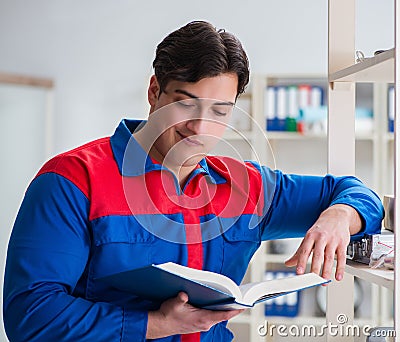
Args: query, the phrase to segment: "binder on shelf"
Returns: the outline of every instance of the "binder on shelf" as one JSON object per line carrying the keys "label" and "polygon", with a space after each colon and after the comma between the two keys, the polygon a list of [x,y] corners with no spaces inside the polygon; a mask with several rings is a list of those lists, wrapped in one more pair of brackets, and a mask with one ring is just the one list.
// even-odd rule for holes
{"label": "binder on shelf", "polygon": [[[297,316],[299,312],[300,293],[292,293],[285,296],[275,298],[268,301],[265,305],[265,316],[276,316],[293,317]],[[296,273],[292,271],[283,270],[281,271],[269,271],[265,272],[264,280],[270,280],[282,278],[295,275]]]}
{"label": "binder on shelf", "polygon": [[[298,87],[298,105],[301,112],[302,107],[303,108],[309,107],[311,103],[311,85],[307,84],[300,84]],[[301,114],[297,124],[297,131],[304,133],[305,129],[305,127]]]}
{"label": "binder on shelf", "polygon": [[392,86],[390,86],[388,92],[388,131],[390,132],[394,132],[394,87]]}
{"label": "binder on shelf", "polygon": [[319,107],[323,105],[323,91],[322,87],[318,86],[313,86],[311,87],[310,100],[310,106],[313,107]]}
{"label": "binder on shelf", "polygon": [[297,120],[299,115],[298,98],[298,90],[297,86],[293,85],[287,87],[288,112],[288,116],[286,119],[286,130],[289,131],[293,132],[297,131]]}
{"label": "binder on shelf", "polygon": [[300,108],[305,107],[307,107],[311,105],[311,85],[307,84],[300,84],[298,87],[298,99],[299,103],[298,103]]}
{"label": "binder on shelf", "polygon": [[277,125],[277,130],[280,131],[286,131],[286,122],[288,110],[287,107],[287,90],[286,86],[278,86],[276,92],[276,105],[277,103],[276,109]]}
{"label": "binder on shelf", "polygon": [[265,91],[264,100],[264,114],[266,118],[266,127],[267,131],[274,131],[278,130],[278,125],[276,115],[276,87],[271,86],[267,86]]}
{"label": "binder on shelf", "polygon": [[290,84],[288,85],[268,86],[265,88],[264,99],[264,114],[266,118],[266,127],[267,131],[275,131],[304,132],[306,129],[305,124],[306,120],[302,116],[305,109],[321,110],[323,106],[324,90],[321,86],[317,86],[308,84]]}

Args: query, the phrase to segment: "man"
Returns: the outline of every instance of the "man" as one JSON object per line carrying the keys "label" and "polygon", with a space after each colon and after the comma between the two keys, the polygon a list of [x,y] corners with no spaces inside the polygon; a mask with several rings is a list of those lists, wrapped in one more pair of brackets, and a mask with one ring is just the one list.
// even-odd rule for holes
{"label": "man", "polygon": [[225,274],[240,284],[252,256],[263,240],[290,237],[305,236],[298,250],[286,264],[296,267],[297,274],[304,273],[308,258],[312,254],[311,270],[329,279],[335,255],[337,259],[336,279],[341,280],[344,271],[345,251],[351,236],[379,232],[383,211],[378,197],[354,177],[312,176],[287,175],[252,162],[244,162],[222,157],[205,157],[222,135],[237,98],[244,90],[249,78],[247,57],[239,41],[231,34],[217,30],[207,22],[192,22],[170,34],[158,45],[154,62],[155,75],[151,77],[148,93],[150,113],[148,122],[123,120],[112,137],[98,140],[57,156],[44,165],[29,187],[15,223],[8,250],[4,296],[4,321],[9,341],[141,341],[161,338],[165,341],[230,341],[232,336],[225,323],[241,311],[211,311],[192,307],[185,292],[160,304],[111,288],[96,279],[102,276],[155,263],[171,261],[191,267]]}

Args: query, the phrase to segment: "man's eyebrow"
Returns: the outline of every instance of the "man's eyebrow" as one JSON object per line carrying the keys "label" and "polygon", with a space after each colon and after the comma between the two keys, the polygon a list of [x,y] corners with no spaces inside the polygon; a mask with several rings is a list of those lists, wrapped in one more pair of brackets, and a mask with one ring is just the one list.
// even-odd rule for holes
{"label": "man's eyebrow", "polygon": [[[186,90],[181,89],[177,89],[173,92],[177,93],[182,94],[194,99],[200,99],[199,97],[191,93],[186,91]],[[221,102],[216,102],[212,104],[215,105],[227,105],[234,106],[235,104],[235,103],[228,101],[219,101]]]}
{"label": "man's eyebrow", "polygon": [[191,93],[186,91],[186,90],[179,89],[175,89],[174,92],[176,93],[183,94],[194,99],[199,99],[199,97]]}

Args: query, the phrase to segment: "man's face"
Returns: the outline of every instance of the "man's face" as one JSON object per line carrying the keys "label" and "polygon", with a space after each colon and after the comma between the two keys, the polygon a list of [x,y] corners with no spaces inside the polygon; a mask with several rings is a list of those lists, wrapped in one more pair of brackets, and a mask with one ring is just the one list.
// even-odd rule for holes
{"label": "man's face", "polygon": [[160,159],[170,167],[194,166],[216,145],[222,136],[231,116],[236,96],[238,80],[237,75],[229,73],[214,77],[205,78],[195,83],[172,81],[168,83],[164,91],[160,93],[156,78],[152,77],[149,88],[149,102],[151,106],[149,122],[157,132],[157,136],[151,150],[153,156]]}

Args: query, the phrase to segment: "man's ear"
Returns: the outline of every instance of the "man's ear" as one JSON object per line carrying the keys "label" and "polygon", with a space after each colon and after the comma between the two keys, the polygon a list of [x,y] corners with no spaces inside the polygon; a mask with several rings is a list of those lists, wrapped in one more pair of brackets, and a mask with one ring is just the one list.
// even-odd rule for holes
{"label": "man's ear", "polygon": [[160,93],[160,89],[158,81],[155,75],[152,75],[150,79],[150,83],[148,89],[148,101],[151,107],[153,107],[156,103],[158,99]]}

